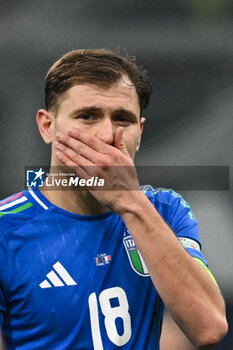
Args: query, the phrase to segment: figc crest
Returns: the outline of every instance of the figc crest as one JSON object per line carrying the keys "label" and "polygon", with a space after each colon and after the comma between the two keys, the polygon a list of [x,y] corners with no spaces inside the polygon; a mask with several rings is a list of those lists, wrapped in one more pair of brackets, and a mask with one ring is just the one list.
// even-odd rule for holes
{"label": "figc crest", "polygon": [[134,241],[130,235],[127,236],[122,239],[130,262],[131,266],[135,272],[141,276],[146,277],[150,276],[149,275],[149,272],[145,263],[139,251],[136,246],[135,242]]}

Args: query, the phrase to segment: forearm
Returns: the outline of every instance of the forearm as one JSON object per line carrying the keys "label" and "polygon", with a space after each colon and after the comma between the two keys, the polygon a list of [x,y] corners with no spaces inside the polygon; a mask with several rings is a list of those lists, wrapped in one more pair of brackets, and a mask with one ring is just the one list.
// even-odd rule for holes
{"label": "forearm", "polygon": [[[136,171],[122,138],[122,129],[118,128],[114,138],[114,146],[105,143],[97,137],[90,137],[82,131],[72,128],[67,135],[59,133],[59,140],[63,142],[59,147],[59,161],[80,175],[80,164],[86,170],[83,175],[87,178],[91,175],[87,172],[88,165],[100,166],[100,175],[110,186],[109,191],[97,191],[90,189],[91,194],[103,207],[107,207],[121,216],[132,236],[148,267],[153,283],[169,311],[179,326],[195,345],[199,345],[217,342],[224,334],[227,328],[224,303],[219,291],[207,273],[183,248],[172,231],[160,216],[145,195],[140,191]],[[126,191],[130,188],[138,189],[138,191]],[[111,165],[119,165],[114,167]]]}
{"label": "forearm", "polygon": [[218,289],[204,269],[185,251],[178,241],[175,235],[158,213],[144,194],[140,193],[131,201],[131,205],[119,213],[130,232],[147,265],[152,280],[158,292],[172,316],[184,332],[197,347],[202,343],[215,342],[215,339],[205,340],[211,338],[210,333],[216,336],[216,340],[222,336],[218,333],[225,332],[224,325],[226,324],[225,317],[225,309],[224,302]]}

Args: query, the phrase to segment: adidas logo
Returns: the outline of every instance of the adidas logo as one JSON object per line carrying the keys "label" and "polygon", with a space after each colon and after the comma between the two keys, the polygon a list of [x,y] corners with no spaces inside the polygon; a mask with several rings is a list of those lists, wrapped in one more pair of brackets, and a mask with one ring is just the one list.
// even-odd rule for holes
{"label": "adidas logo", "polygon": [[[69,286],[73,285],[77,285],[77,284],[70,275],[67,271],[62,265],[59,261],[53,265],[53,269],[57,272],[56,273],[52,270],[46,275],[47,279],[46,279],[38,285],[43,289],[46,288],[51,288],[53,284],[54,287],[61,287],[66,285]],[[60,279],[61,277],[62,279],[62,280]],[[48,282],[50,281],[51,283]]]}

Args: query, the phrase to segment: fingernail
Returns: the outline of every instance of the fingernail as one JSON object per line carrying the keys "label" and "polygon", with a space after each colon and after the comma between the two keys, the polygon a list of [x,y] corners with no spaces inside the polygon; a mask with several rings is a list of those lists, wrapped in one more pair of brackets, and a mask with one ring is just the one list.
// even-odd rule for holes
{"label": "fingernail", "polygon": [[57,139],[61,141],[64,139],[64,134],[60,133],[57,133],[56,136]]}
{"label": "fingernail", "polygon": [[73,130],[74,129],[69,129],[68,132],[69,135],[74,136],[78,133]]}

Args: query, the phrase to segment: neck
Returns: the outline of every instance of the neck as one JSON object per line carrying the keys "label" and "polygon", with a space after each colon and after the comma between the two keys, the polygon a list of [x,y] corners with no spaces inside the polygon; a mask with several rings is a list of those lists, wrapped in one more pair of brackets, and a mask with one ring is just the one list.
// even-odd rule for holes
{"label": "neck", "polygon": [[83,188],[79,190],[79,189],[72,186],[68,191],[61,186],[57,186],[55,189],[54,186],[51,190],[51,186],[48,187],[45,182],[43,189],[41,191],[44,196],[52,203],[57,206],[72,213],[82,215],[96,215],[104,213],[109,211],[109,209],[105,207],[99,202],[95,199],[93,195],[87,190]]}

